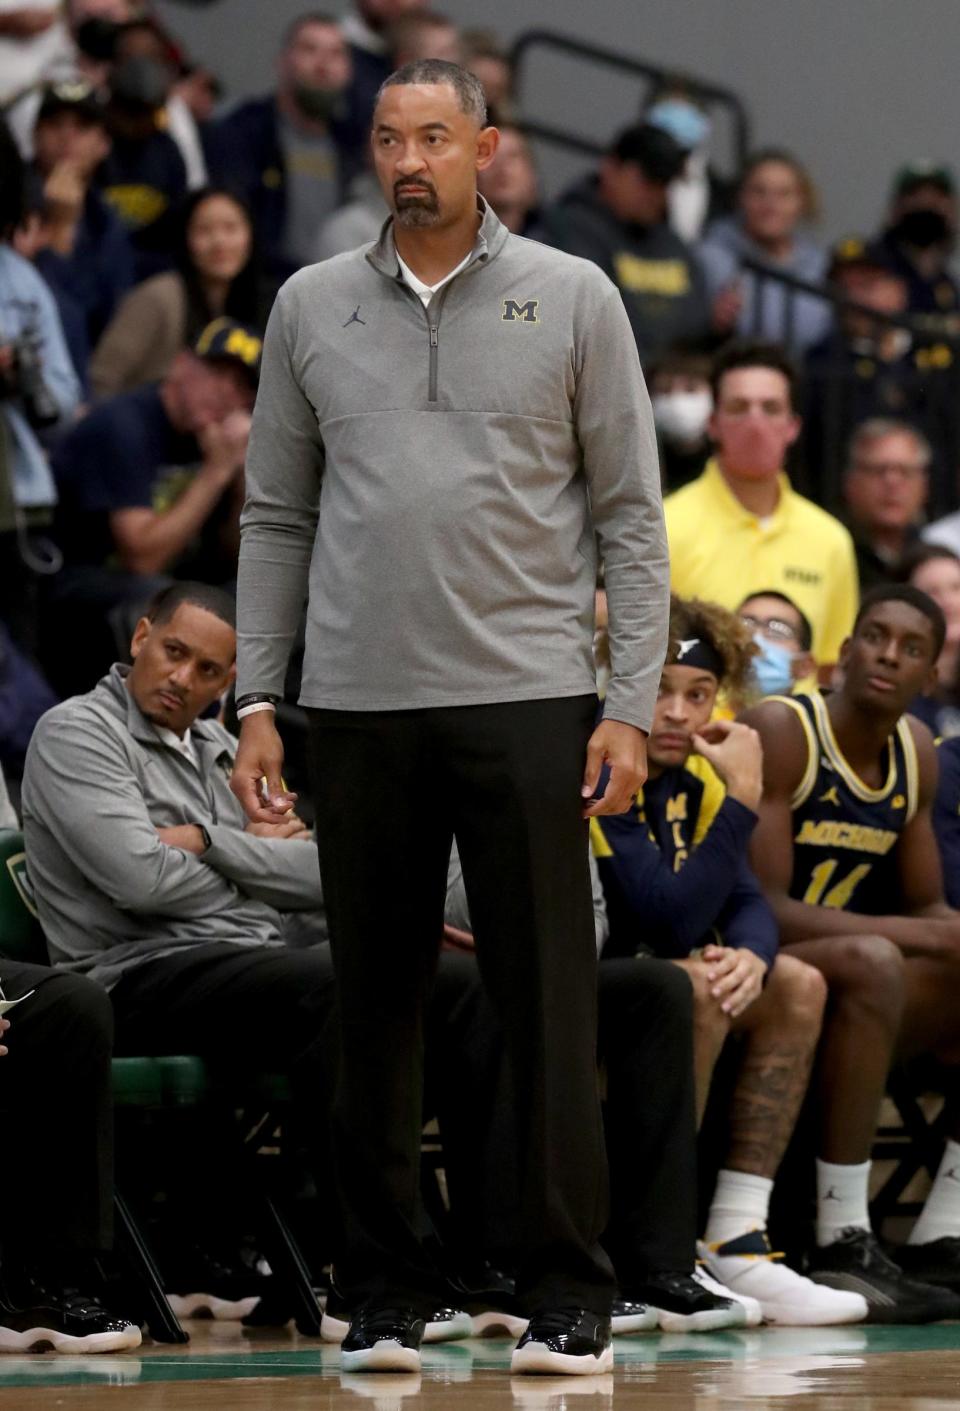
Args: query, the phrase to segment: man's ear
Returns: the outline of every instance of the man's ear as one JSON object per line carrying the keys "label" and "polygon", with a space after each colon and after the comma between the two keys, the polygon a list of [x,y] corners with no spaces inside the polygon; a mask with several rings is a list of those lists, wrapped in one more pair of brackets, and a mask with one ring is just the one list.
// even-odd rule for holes
{"label": "man's ear", "polygon": [[477,138],[477,150],[476,167],[479,172],[485,170],[492,164],[499,146],[500,134],[496,127],[488,126],[480,131]]}
{"label": "man's ear", "polygon": [[149,618],[141,617],[137,624],[131,641],[130,652],[132,660],[136,660],[141,650],[143,645],[150,633],[153,625]]}
{"label": "man's ear", "polygon": [[838,657],[838,663],[840,667],[845,669],[848,661],[852,642],[852,638],[848,637],[842,643]]}

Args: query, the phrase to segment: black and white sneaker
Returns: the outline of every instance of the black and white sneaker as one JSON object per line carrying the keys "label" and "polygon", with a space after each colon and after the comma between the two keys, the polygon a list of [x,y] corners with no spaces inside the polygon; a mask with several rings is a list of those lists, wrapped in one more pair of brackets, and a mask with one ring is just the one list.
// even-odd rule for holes
{"label": "black and white sneaker", "polygon": [[141,1332],[138,1325],[105,1310],[98,1300],[68,1289],[55,1296],[39,1288],[34,1290],[36,1299],[30,1306],[16,1307],[9,1303],[5,1294],[0,1300],[0,1353],[34,1353],[52,1350],[58,1353],[79,1354],[107,1353],[133,1349],[141,1345]]}
{"label": "black and white sneaker", "polygon": [[648,1275],[641,1284],[631,1284],[624,1289],[625,1296],[650,1307],[661,1330],[667,1332],[700,1332],[747,1326],[747,1313],[742,1304],[732,1298],[713,1292],[696,1279],[692,1273],[666,1271]]}
{"label": "black and white sneaker", "polygon": [[637,1301],[623,1294],[617,1294],[614,1299],[612,1307],[611,1328],[613,1336],[622,1336],[656,1329],[658,1325],[658,1312],[641,1301]]}
{"label": "black and white sneaker", "polygon": [[[423,1343],[436,1343],[466,1338],[472,1336],[473,1324],[470,1314],[463,1310],[446,1307],[442,1307],[435,1310],[426,1322],[422,1339]],[[335,1280],[331,1277],[321,1324],[321,1338],[328,1343],[342,1344],[349,1330],[353,1318],[352,1310],[337,1286]]]}
{"label": "black and white sneaker", "polygon": [[172,1273],[167,1280],[167,1297],[173,1311],[179,1319],[213,1319],[217,1321],[239,1321],[252,1315],[266,1296],[275,1292],[275,1283],[265,1263],[255,1251],[245,1248],[224,1260],[199,1247],[194,1247],[180,1256]]}
{"label": "black and white sneaker", "polygon": [[808,1277],[816,1282],[861,1294],[866,1299],[869,1310],[866,1323],[919,1324],[960,1318],[960,1297],[948,1289],[910,1278],[902,1268],[885,1254],[872,1231],[852,1227],[843,1231],[839,1239],[829,1245],[817,1248],[809,1257]]}
{"label": "black and white sneaker", "polygon": [[892,1251],[892,1257],[908,1277],[930,1284],[944,1287],[960,1293],[960,1237],[943,1237],[936,1240],[921,1244],[902,1246]]}
{"label": "black and white sneaker", "polygon": [[456,1307],[464,1310],[470,1315],[472,1324],[470,1336],[487,1338],[506,1337],[517,1339],[527,1330],[528,1318],[516,1299],[514,1281],[506,1275],[487,1264],[473,1274],[454,1277],[449,1280],[451,1295]]}
{"label": "black and white sneaker", "polygon": [[420,1349],[425,1329],[425,1319],[410,1307],[385,1307],[369,1306],[356,1313],[341,1344],[341,1366],[344,1372],[419,1372],[421,1367]]}
{"label": "black and white sneaker", "polygon": [[588,1375],[609,1372],[613,1366],[612,1332],[609,1319],[583,1309],[558,1308],[532,1314],[526,1331],[520,1339],[512,1355],[511,1372],[515,1374]]}

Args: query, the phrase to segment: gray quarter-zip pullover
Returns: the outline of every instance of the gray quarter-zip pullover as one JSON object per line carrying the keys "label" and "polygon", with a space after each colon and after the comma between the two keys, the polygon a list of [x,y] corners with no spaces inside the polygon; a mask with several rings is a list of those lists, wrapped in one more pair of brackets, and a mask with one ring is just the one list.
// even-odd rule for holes
{"label": "gray quarter-zip pullover", "polygon": [[609,597],[612,674],[605,702],[608,717],[649,728],[666,644],[669,576],[652,418],[629,323],[614,285],[590,263],[510,234],[487,206],[469,264],[424,306],[402,278],[389,221],[378,244],[299,271],[282,289],[270,319],[249,451],[239,574],[238,692],[282,692],[287,657],[309,597],[302,704],[359,711],[461,705],[586,694],[595,689],[592,647],[598,543]]}
{"label": "gray quarter-zip pullover", "polygon": [[[215,721],[196,721],[191,731],[199,768],[180,750],[164,742],[123,684],[128,668],[115,666],[93,691],[61,703],[42,716],[30,742],[23,781],[22,806],[27,866],[52,961],[88,975],[109,988],[131,968],[191,946],[223,941],[246,947],[283,944],[284,912],[317,909],[322,903],[317,852],[312,841],[258,837],[246,831],[246,815],[228,787],[237,741]],[[162,843],[156,829],[191,823],[205,825],[212,842],[202,857]]]}

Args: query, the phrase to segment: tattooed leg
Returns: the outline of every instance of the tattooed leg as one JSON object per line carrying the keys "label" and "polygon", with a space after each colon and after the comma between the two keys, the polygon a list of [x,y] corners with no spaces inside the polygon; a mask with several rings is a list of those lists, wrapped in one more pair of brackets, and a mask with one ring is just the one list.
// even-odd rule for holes
{"label": "tattooed leg", "polygon": [[761,997],[733,1024],[733,1032],[743,1037],[743,1054],[730,1112],[730,1138],[724,1166],[728,1169],[773,1178],[782,1159],[805,1098],[819,1036],[826,998],[826,986],[819,972],[792,957],[779,956]]}

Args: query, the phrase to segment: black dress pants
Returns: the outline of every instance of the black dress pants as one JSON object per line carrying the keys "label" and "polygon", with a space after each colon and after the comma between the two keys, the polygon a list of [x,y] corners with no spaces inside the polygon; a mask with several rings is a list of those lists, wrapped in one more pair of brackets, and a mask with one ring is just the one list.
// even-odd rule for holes
{"label": "black dress pants", "polygon": [[429,1312],[437,1295],[436,1274],[419,1238],[419,1159],[424,1073],[424,1015],[439,954],[451,838],[457,837],[482,978],[500,1021],[513,1082],[520,1186],[521,1246],[518,1252],[518,1291],[530,1308],[574,1304],[605,1314],[611,1301],[612,1271],[598,1243],[607,1216],[607,1178],[596,1072],[596,958],[585,827],[580,794],[587,742],[595,723],[596,701],[586,697],[394,712],[309,712],[317,839],[338,991],[340,1070],[334,1113],[334,1152],[344,1237],[337,1271],[354,1303],[404,1299]]}
{"label": "black dress pants", "polygon": [[37,991],[9,1013],[11,1026],[5,1038],[8,1056],[0,1058],[0,1120],[5,1134],[2,1165],[3,1214],[0,1237],[12,1263],[37,1252],[66,1254],[107,1251],[112,1242],[113,1165],[113,1107],[110,1072],[113,1026],[110,998],[102,987],[79,975],[0,957],[0,977],[8,1000]]}
{"label": "black dress pants", "polygon": [[599,969],[600,1054],[608,1076],[604,1110],[611,1181],[611,1220],[603,1242],[613,1261],[619,1283],[626,1289],[656,1272],[693,1272],[697,1213],[696,1126],[693,1050],[693,991],[685,971],[666,960],[631,958],[601,961]]}

